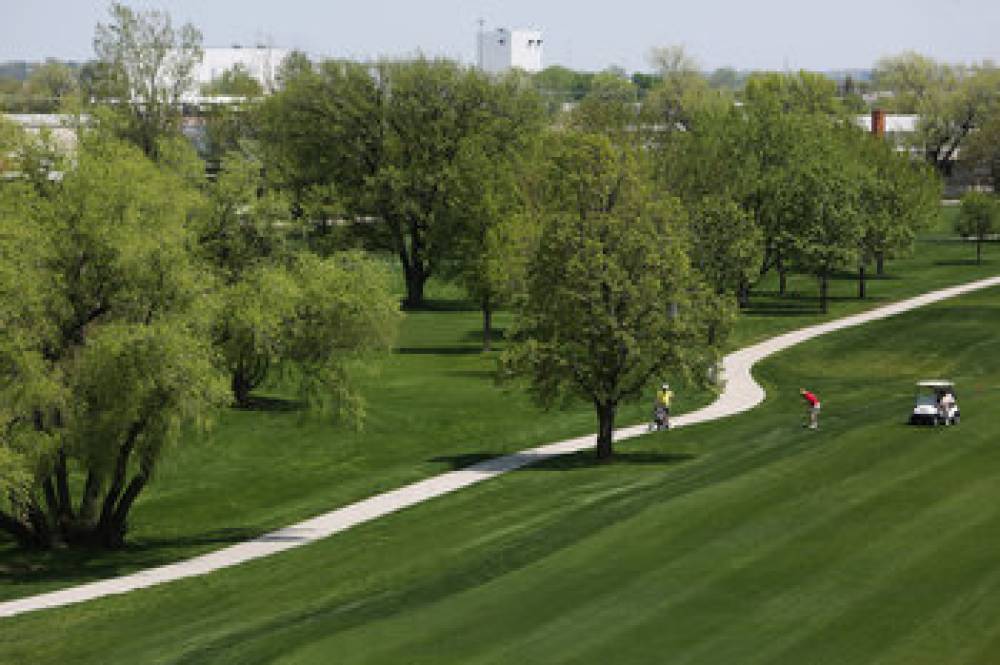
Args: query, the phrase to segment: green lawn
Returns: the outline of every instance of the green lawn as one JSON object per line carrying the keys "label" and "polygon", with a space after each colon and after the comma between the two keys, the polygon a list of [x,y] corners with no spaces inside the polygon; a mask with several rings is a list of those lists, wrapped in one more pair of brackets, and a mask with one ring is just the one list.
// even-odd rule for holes
{"label": "green lawn", "polygon": [[[632,440],[614,465],[594,465],[588,453],[560,459],[419,506],[304,548],[197,579],[72,607],[0,621],[0,663],[546,663],[808,663],[958,664],[1000,662],[1000,420],[994,416],[1000,388],[1000,288],[808,342],[775,356],[758,369],[770,397],[760,408],[735,418]],[[916,428],[905,425],[915,379],[943,375],[957,380],[964,423],[954,428]],[[800,384],[814,388],[825,402],[819,433],[801,428]]]}
{"label": "green lawn", "polygon": [[[408,313],[397,350],[378,372],[364,378],[370,416],[363,432],[355,432],[304,416],[292,403],[277,396],[254,411],[224,412],[210,435],[168,452],[153,484],[136,505],[127,549],[120,552],[80,552],[22,553],[0,535],[0,601],[131,571],[203,553],[383,491],[490,456],[595,430],[593,411],[585,405],[547,413],[533,406],[521,392],[500,389],[493,384],[494,355],[480,353],[479,313],[462,305],[454,287],[432,284],[432,309]],[[887,276],[871,281],[869,300],[856,300],[853,275],[833,281],[830,319],[920,292],[994,273],[996,264],[970,265],[971,246],[930,236],[920,242],[914,256],[889,263]],[[775,296],[772,281],[765,281],[755,292],[752,309],[743,316],[729,344],[733,347],[818,321],[815,279],[792,275],[787,296]],[[632,424],[647,417],[647,398],[621,411],[618,425]],[[677,406],[682,412],[710,400],[708,393],[681,389]],[[501,330],[510,320],[503,312],[495,320]]]}

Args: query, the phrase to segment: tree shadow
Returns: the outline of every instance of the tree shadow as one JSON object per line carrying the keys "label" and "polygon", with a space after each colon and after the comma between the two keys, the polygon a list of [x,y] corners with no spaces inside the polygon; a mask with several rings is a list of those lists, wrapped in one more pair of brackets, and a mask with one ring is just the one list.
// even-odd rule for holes
{"label": "tree shadow", "polygon": [[741,314],[748,316],[784,317],[803,316],[812,316],[822,313],[819,307],[779,307],[753,307],[741,310]]}
{"label": "tree shadow", "polygon": [[259,412],[294,412],[306,410],[306,405],[304,401],[291,399],[252,395],[247,405],[233,407],[239,410]]}
{"label": "tree shadow", "polygon": [[476,452],[460,454],[438,456],[428,460],[428,461],[447,464],[453,470],[457,470],[469,467],[490,460],[501,457],[505,454],[497,452]]}
{"label": "tree shadow", "polygon": [[819,313],[819,308],[813,304],[814,298],[807,298],[797,294],[791,294],[784,296],[778,296],[775,293],[772,297],[779,299],[765,302],[759,302],[741,310],[741,314],[753,316],[796,316],[813,315]]}
{"label": "tree shadow", "polygon": [[974,259],[954,259],[952,260],[943,260],[935,261],[933,265],[940,266],[974,266],[987,264],[991,262],[984,259],[981,264]]}
{"label": "tree shadow", "polygon": [[616,451],[610,459],[604,460],[598,458],[595,450],[585,450],[580,452],[552,457],[527,467],[526,470],[545,471],[570,471],[580,469],[618,465],[634,465],[671,466],[696,459],[696,455],[689,453],[677,453],[650,451]]}
{"label": "tree shadow", "polygon": [[[0,572],[15,585],[58,582],[72,584],[130,574],[137,571],[178,561],[177,548],[215,548],[254,539],[266,533],[260,529],[242,528],[224,528],[186,536],[168,537],[155,537],[127,540],[123,547],[116,549],[80,546],[48,550],[10,550],[0,560]],[[185,559],[203,552],[197,551],[180,557]]]}
{"label": "tree shadow", "polygon": [[481,310],[474,302],[465,300],[435,299],[425,299],[422,305],[416,306],[408,306],[403,302],[402,307],[405,311],[414,312],[426,311],[435,312],[477,312]]}
{"label": "tree shadow", "polygon": [[498,374],[496,370],[452,370],[452,371],[445,372],[450,376],[473,379],[484,380],[488,380],[492,382],[497,382]]}
{"label": "tree shadow", "polygon": [[482,349],[478,347],[468,346],[430,346],[426,347],[399,347],[395,349],[395,353],[403,355],[474,355],[482,353]]}
{"label": "tree shadow", "polygon": [[529,452],[510,453],[478,452],[434,457],[428,461],[448,464],[452,470],[471,470],[485,472],[494,472],[506,470],[551,471],[570,471],[579,469],[617,465],[654,465],[667,466],[684,462],[695,458],[693,454],[649,451],[616,451],[610,459],[598,459],[594,450],[586,450],[573,453],[550,455],[545,455]]}
{"label": "tree shadow", "polygon": [[209,545],[225,545],[241,542],[259,537],[267,532],[259,528],[239,527],[228,527],[185,536],[165,537],[147,537],[125,545],[124,551],[141,552],[147,551],[154,552],[165,548],[182,547],[195,547]]}
{"label": "tree shadow", "polygon": [[[482,343],[483,339],[483,333],[482,329],[477,329],[466,332],[463,336],[463,341],[472,341]],[[492,337],[493,343],[506,341],[506,328],[491,328]]]}

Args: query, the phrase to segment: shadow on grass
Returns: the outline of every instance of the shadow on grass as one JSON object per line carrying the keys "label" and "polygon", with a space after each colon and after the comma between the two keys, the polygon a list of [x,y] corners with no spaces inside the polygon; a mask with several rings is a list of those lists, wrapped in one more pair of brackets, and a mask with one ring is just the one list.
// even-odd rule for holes
{"label": "shadow on grass", "polygon": [[[470,330],[463,335],[463,341],[477,342],[481,344],[483,340],[483,334],[481,329],[477,329],[475,330]],[[492,328],[491,331],[492,335],[492,339],[494,343],[502,342],[506,340],[506,328]]]}
{"label": "shadow on grass", "polygon": [[620,465],[658,465],[665,466],[680,463],[694,459],[694,455],[683,453],[669,453],[649,451],[616,451],[610,460],[598,460],[595,450],[585,450],[580,452],[556,455],[544,455],[528,452],[524,452],[509,454],[481,452],[435,457],[428,461],[448,464],[452,470],[460,470],[464,469],[486,473],[508,471],[520,469],[535,471],[570,471],[579,469]]}
{"label": "shadow on grass", "polygon": [[965,259],[943,260],[935,261],[934,265],[939,266],[973,266],[989,264],[989,260],[983,260],[982,263],[978,263],[974,258],[970,259]]}
{"label": "shadow on grass", "polygon": [[427,347],[400,347],[395,349],[395,353],[403,355],[468,355],[481,354],[483,350],[479,347],[469,346],[431,346]]}
{"label": "shadow on grass", "polygon": [[462,300],[430,299],[425,299],[424,303],[419,306],[406,306],[404,301],[402,305],[404,311],[411,312],[419,312],[423,311],[434,312],[476,312],[481,310],[474,302]]}
{"label": "shadow on grass", "polygon": [[258,529],[242,528],[225,528],[187,536],[139,539],[127,542],[124,548],[113,550],[91,547],[79,547],[44,551],[11,549],[0,554],[0,572],[13,586],[0,585],[0,598],[7,596],[3,591],[24,583],[36,584],[52,582],[75,583],[124,575],[143,569],[177,561],[176,549],[181,548],[210,548],[234,544],[261,536],[264,532]]}
{"label": "shadow on grass", "polygon": [[250,400],[248,405],[241,407],[233,407],[239,410],[261,412],[292,412],[301,411],[306,409],[306,404],[299,400],[272,397],[258,396],[251,396]]}
{"label": "shadow on grass", "polygon": [[781,317],[806,316],[814,316],[822,313],[819,307],[803,307],[799,306],[795,307],[765,306],[760,307],[752,307],[741,310],[741,315],[752,316]]}
{"label": "shadow on grass", "polygon": [[586,450],[581,452],[553,457],[530,466],[527,470],[550,471],[561,471],[618,465],[640,465],[669,466],[693,460],[696,456],[689,453],[675,453],[648,451],[616,451],[609,461],[598,459],[594,450]]}
{"label": "shadow on grass", "polygon": [[457,470],[500,457],[504,454],[501,453],[477,452],[476,453],[458,454],[454,455],[438,456],[430,459],[431,462],[447,464],[452,470]]}

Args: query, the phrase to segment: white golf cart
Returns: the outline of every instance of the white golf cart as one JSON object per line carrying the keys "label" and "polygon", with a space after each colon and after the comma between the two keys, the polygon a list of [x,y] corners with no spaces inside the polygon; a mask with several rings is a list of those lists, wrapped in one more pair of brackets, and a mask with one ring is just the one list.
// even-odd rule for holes
{"label": "white golf cart", "polygon": [[960,412],[955,395],[954,382],[946,380],[925,380],[917,383],[917,390],[913,409],[909,420],[910,424],[918,424],[941,425],[958,424],[960,420]]}

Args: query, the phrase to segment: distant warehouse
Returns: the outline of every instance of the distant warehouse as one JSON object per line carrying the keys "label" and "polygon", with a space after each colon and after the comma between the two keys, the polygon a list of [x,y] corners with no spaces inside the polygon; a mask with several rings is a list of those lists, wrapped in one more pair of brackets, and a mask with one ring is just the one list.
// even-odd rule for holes
{"label": "distant warehouse", "polygon": [[491,73],[500,73],[515,68],[534,73],[542,70],[542,31],[532,29],[522,29],[508,30],[504,27],[491,31],[484,31],[480,29],[477,35],[477,64],[481,70]]}

